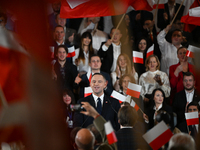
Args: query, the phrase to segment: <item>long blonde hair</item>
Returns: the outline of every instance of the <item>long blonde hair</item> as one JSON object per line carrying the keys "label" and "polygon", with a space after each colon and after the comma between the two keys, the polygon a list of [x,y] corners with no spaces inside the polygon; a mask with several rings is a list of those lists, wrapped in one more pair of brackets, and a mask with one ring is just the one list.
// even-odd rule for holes
{"label": "long blonde hair", "polygon": [[[126,64],[126,69],[125,74],[131,74],[132,71],[131,62],[127,54],[120,54],[118,57],[117,61],[117,65],[118,65],[121,72],[121,68],[119,64],[119,59],[122,55],[125,59],[126,61],[127,66]],[[117,71],[117,67],[116,69],[116,73],[118,76]]]}

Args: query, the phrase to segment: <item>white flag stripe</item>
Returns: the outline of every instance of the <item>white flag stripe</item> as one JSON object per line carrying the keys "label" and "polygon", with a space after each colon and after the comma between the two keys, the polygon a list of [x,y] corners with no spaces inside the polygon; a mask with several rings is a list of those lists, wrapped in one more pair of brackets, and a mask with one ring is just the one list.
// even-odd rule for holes
{"label": "white flag stripe", "polygon": [[49,48],[52,53],[54,53],[54,46],[50,46]]}
{"label": "white flag stripe", "polygon": [[198,112],[191,112],[189,113],[185,113],[185,115],[186,119],[190,119],[199,118]]}
{"label": "white flag stripe", "polygon": [[185,8],[183,14],[183,16],[187,15],[191,6],[194,2],[196,0],[185,0],[184,4],[185,2]]}
{"label": "white flag stripe", "polygon": [[1,26],[0,27],[0,36],[1,34],[0,39],[0,46],[5,47],[7,49],[18,51],[25,54],[28,54],[26,50],[20,45],[16,39],[17,39],[12,32],[10,32],[5,29]]}
{"label": "white flag stripe", "polygon": [[88,93],[92,93],[93,92],[91,87],[85,87],[85,94]]}
{"label": "white flag stripe", "polygon": [[135,51],[133,51],[133,57],[143,58],[143,53]]}
{"label": "white flag stripe", "polygon": [[104,125],[105,129],[106,136],[107,135],[113,132],[114,131],[112,126],[109,120],[108,123],[107,121]]}
{"label": "white flag stripe", "polygon": [[88,69],[87,76],[88,80],[90,78],[91,70],[90,66]]}
{"label": "white flag stripe", "polygon": [[134,91],[141,92],[141,90],[142,86],[135,84],[134,84],[130,82],[129,81],[128,88]]}
{"label": "white flag stripe", "polygon": [[136,103],[132,100],[130,105],[133,107],[135,107],[135,105]]}
{"label": "white flag stripe", "polygon": [[75,50],[74,46],[68,48],[68,53],[71,53],[75,51]]}
{"label": "white flag stripe", "polygon": [[161,121],[160,123],[153,127],[153,128],[143,135],[143,138],[148,142],[146,143],[150,143],[163,133],[167,130],[168,130],[168,128],[166,124],[165,125],[164,121]]}
{"label": "white flag stripe", "polygon": [[189,44],[188,50],[192,52],[200,51],[200,48],[190,45]]}
{"label": "white flag stripe", "polygon": [[73,9],[78,6],[90,0],[76,0],[78,1],[72,0],[67,0],[68,3],[71,8],[72,9]]}
{"label": "white flag stripe", "polygon": [[147,53],[153,51],[154,49],[154,43],[147,51]]}
{"label": "white flag stripe", "polygon": [[196,7],[189,10],[189,16],[198,17],[200,17],[200,7]]}
{"label": "white flag stripe", "polygon": [[114,90],[113,91],[111,95],[113,97],[119,100],[124,102],[126,100],[126,96],[125,96]]}

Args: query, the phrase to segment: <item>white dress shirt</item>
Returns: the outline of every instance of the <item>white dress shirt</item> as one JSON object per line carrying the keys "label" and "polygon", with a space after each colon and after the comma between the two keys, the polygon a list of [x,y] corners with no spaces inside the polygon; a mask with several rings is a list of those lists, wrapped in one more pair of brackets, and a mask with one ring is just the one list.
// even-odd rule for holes
{"label": "white dress shirt", "polygon": [[102,107],[103,109],[103,105],[104,95],[103,93],[100,97],[97,96],[92,93],[93,98],[94,98],[96,108],[97,106],[98,98],[102,99],[101,100]]}
{"label": "white dress shirt", "polygon": [[192,102],[194,94],[194,89],[192,92],[188,92],[185,90],[187,102],[189,103]]}

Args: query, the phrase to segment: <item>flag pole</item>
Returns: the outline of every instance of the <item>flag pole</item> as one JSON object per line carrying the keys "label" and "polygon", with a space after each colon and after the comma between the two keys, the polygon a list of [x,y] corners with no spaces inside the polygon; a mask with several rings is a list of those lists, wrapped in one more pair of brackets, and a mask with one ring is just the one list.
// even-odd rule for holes
{"label": "flag pole", "polygon": [[189,128],[187,124],[188,135],[190,131],[189,132]]}
{"label": "flag pole", "polygon": [[0,88],[0,95],[1,103],[4,108],[8,107],[8,104],[5,97],[1,87]]}
{"label": "flag pole", "polygon": [[113,40],[114,36],[116,33],[116,32],[120,25],[123,19],[126,14],[127,13],[123,14],[123,15],[120,20],[117,26],[115,31],[112,36],[111,41]]}
{"label": "flag pole", "polygon": [[176,13],[171,23],[169,24],[172,25],[174,21],[180,10],[185,0],[183,0]]}
{"label": "flag pole", "polygon": [[154,15],[153,21],[155,21],[155,18],[157,14],[159,2],[160,0],[157,1],[156,9]]}
{"label": "flag pole", "polygon": [[144,114],[144,113],[140,107],[139,106],[139,110]]}

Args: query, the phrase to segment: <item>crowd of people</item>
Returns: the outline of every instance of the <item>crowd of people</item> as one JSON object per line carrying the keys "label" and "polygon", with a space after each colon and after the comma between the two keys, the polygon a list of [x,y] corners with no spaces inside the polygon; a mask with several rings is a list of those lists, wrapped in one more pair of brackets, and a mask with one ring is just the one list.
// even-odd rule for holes
{"label": "crowd of people", "polygon": [[[162,120],[168,125],[171,131],[175,134],[167,145],[162,146],[165,150],[168,146],[170,150],[179,148],[188,149],[195,149],[195,144],[196,136],[199,132],[199,125],[191,126],[187,126],[185,115],[186,112],[192,112],[196,111],[200,113],[200,98],[195,87],[199,86],[194,82],[198,79],[195,74],[193,59],[186,57],[187,46],[192,45],[199,46],[200,39],[196,38],[196,31],[200,31],[198,26],[193,33],[183,32],[183,23],[180,22],[184,9],[183,5],[171,26],[171,23],[180,5],[173,0],[168,0],[163,9],[158,10],[156,25],[153,14],[147,11],[137,11],[133,10],[126,14],[119,28],[116,28],[114,20],[116,16],[82,18],[74,19],[67,19],[61,18],[59,13],[61,5],[58,1],[52,4],[53,13],[48,16],[49,22],[48,28],[52,36],[52,42],[49,46],[52,52],[50,65],[52,65],[52,80],[56,81],[62,91],[65,121],[70,132],[71,144],[72,149],[88,150],[93,149],[126,149],[151,149],[141,136]],[[116,133],[118,142],[110,146],[106,141],[105,130],[103,125],[106,121],[110,121]],[[133,97],[127,94],[128,82],[140,85],[141,89],[139,98]],[[127,97],[128,101],[120,105],[120,101],[110,96],[114,90],[119,93]],[[143,59],[143,63],[134,63],[132,56],[133,50],[142,53]],[[3,11],[0,15],[0,25],[6,28],[7,16]],[[153,54],[147,57],[147,50],[154,44],[154,49]],[[140,107],[137,112],[131,105],[132,100]],[[91,95],[85,96],[87,87],[91,87]],[[75,111],[71,108],[80,106],[79,111]],[[189,144],[181,143],[181,138],[182,138]],[[160,29],[157,32],[156,26]],[[167,116],[160,118],[164,114]]]}

